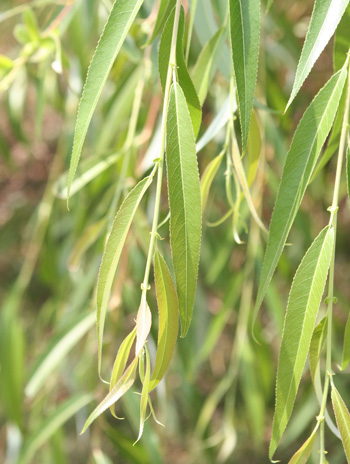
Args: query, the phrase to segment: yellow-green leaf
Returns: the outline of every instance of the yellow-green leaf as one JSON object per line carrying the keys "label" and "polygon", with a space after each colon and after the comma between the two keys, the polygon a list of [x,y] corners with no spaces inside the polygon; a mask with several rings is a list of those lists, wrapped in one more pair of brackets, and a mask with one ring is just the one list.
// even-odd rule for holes
{"label": "yellow-green leaf", "polygon": [[336,388],[332,382],[332,389],[331,394],[333,409],[335,414],[336,420],[341,437],[348,464],[350,462],[350,415],[348,410],[341,396]]}
{"label": "yellow-green leaf", "polygon": [[306,464],[311,454],[314,444],[316,438],[316,434],[319,426],[319,422],[317,424],[311,435],[293,456],[289,462],[288,464]]}
{"label": "yellow-green leaf", "polygon": [[209,163],[204,172],[201,181],[201,196],[202,208],[204,212],[206,206],[209,193],[211,185],[219,168],[224,155],[226,151],[223,151]]}

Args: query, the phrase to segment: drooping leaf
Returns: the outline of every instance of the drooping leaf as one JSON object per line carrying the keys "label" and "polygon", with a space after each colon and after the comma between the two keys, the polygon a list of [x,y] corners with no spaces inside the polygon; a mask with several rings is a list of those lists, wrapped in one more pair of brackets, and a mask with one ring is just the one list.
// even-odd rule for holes
{"label": "drooping leaf", "polygon": [[331,128],[344,85],[347,73],[344,68],[334,75],[329,80],[316,96],[304,114],[295,133],[286,159],[278,194],[271,220],[269,237],[264,259],[256,302],[254,310],[254,322],[270,282],[279,260],[288,236],[316,163],[321,149]]}
{"label": "drooping leaf", "polygon": [[201,196],[202,208],[204,212],[206,206],[209,193],[211,185],[220,166],[224,155],[226,151],[223,151],[209,163],[204,172],[201,181]]}
{"label": "drooping leaf", "polygon": [[309,356],[309,360],[311,376],[312,381],[315,386],[315,380],[319,370],[319,365],[320,357],[323,345],[324,345],[325,337],[327,330],[327,319],[328,318],[324,317],[315,328],[312,337],[310,345]]}
{"label": "drooping leaf", "polygon": [[301,377],[309,350],[312,334],[327,278],[334,242],[334,229],[327,226],[314,241],[302,260],[294,278],[289,297],[285,318],[278,364],[276,387],[276,401],[269,455],[271,460],[273,456],[291,415]]}
{"label": "drooping leaf", "polygon": [[60,405],[49,415],[27,439],[24,443],[19,460],[19,464],[27,464],[31,461],[40,447],[46,443],[49,439],[58,429],[81,409],[91,401],[93,397],[89,394],[79,394],[69,399]]}
{"label": "drooping leaf", "polygon": [[344,336],[343,349],[342,361],[341,368],[343,370],[345,370],[348,365],[350,361],[350,316],[349,314],[345,328]]}
{"label": "drooping leaf", "polygon": [[170,210],[170,239],[180,311],[181,327],[181,336],[185,336],[188,330],[192,315],[197,279],[199,260],[201,233],[201,206],[200,187],[195,142],[189,113],[185,97],[180,86],[175,82],[171,89],[168,109],[166,151],[168,190]]}
{"label": "drooping leaf", "polygon": [[[197,137],[201,122],[201,106],[193,83],[187,69],[183,51],[184,19],[184,9],[181,7],[178,30],[176,49],[176,69],[178,78],[178,82],[185,96],[190,114],[195,137]],[[159,49],[159,72],[163,92],[165,88],[170,57],[170,51],[175,14],[175,10],[174,8],[166,23],[162,34]]]}
{"label": "drooping leaf", "polygon": [[259,49],[260,33],[260,0],[230,0],[230,33],[234,72],[237,87],[238,105],[242,136],[242,142],[243,154],[245,151],[248,136],[257,77]]}
{"label": "drooping leaf", "polygon": [[147,303],[146,298],[142,298],[142,300],[138,312],[136,322],[136,339],[135,356],[137,357],[140,355],[145,344],[151,328],[152,321],[152,317],[150,309]]}
{"label": "drooping leaf", "polygon": [[346,59],[347,53],[350,47],[350,39],[349,35],[350,23],[350,5],[348,5],[337,28],[335,33],[334,46],[333,56],[334,70],[335,72],[342,68]]}
{"label": "drooping leaf", "polygon": [[197,91],[198,96],[200,104],[203,105],[204,102],[207,95],[209,86],[215,70],[214,64],[215,64],[217,54],[217,50],[221,43],[222,43],[223,35],[225,31],[225,27],[223,25],[214,35],[208,42],[202,50],[195,65],[192,76],[194,85]]}
{"label": "drooping leaf", "polygon": [[249,187],[251,186],[255,178],[257,172],[259,160],[261,149],[261,138],[260,129],[256,113],[253,109],[247,144],[248,166],[247,182]]}
{"label": "drooping leaf", "polygon": [[146,346],[145,350],[146,356],[146,368],[143,377],[143,382],[142,380],[143,385],[140,402],[140,419],[139,434],[137,440],[138,442],[141,437],[143,432],[146,415],[149,396],[150,386],[150,359],[148,351]]}
{"label": "drooping leaf", "polygon": [[332,387],[331,394],[333,409],[335,414],[336,420],[341,437],[348,464],[350,462],[350,415],[348,410],[341,396],[336,388],[332,382]]}
{"label": "drooping leaf", "polygon": [[298,65],[292,91],[286,109],[290,106],[290,105],[299,91],[303,83],[309,74],[314,64],[320,55],[334,33],[350,0],[315,0],[314,7],[308,31],[306,36],[301,55]]}
{"label": "drooping leaf", "polygon": [[305,442],[293,456],[289,462],[288,464],[306,464],[311,454],[314,444],[316,437],[317,431],[319,426],[319,422],[317,424],[309,438],[305,441]]}
{"label": "drooping leaf", "polygon": [[179,321],[179,303],[174,283],[169,270],[164,260],[160,254],[156,252],[154,260],[155,283],[158,307],[159,319],[158,337],[157,350],[155,364],[150,383],[149,391],[155,388],[163,377],[170,363],[176,343],[178,333]]}
{"label": "drooping leaf", "polygon": [[95,313],[92,313],[82,315],[67,328],[54,337],[36,363],[33,369],[28,382],[25,388],[25,393],[29,398],[33,398],[38,393],[52,373],[53,371],[57,370],[57,366],[64,360],[67,354],[80,340],[94,324],[95,320]]}
{"label": "drooping leaf", "polygon": [[73,146],[67,188],[67,202],[69,201],[70,191],[79,160],[82,148],[90,122],[103,88],[116,57],[144,0],[115,0],[113,6],[102,33],[88,71],[82,95],[79,106],[75,130]]}
{"label": "drooping leaf", "polygon": [[152,34],[146,45],[152,43],[157,36],[159,34],[168,18],[176,3],[176,0],[160,0],[160,4],[159,4],[157,17]]}
{"label": "drooping leaf", "polygon": [[110,234],[104,250],[97,285],[97,327],[98,349],[98,367],[100,373],[101,371],[102,343],[105,319],[110,292],[115,273],[124,244],[135,213],[142,198],[152,181],[154,173],[154,170],[151,175],[140,181],[131,191],[125,199],[120,208],[114,220]]}

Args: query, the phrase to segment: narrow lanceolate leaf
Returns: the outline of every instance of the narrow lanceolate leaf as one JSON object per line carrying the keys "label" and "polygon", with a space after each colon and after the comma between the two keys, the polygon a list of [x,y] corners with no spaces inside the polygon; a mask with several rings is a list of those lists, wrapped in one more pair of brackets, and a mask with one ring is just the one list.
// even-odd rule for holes
{"label": "narrow lanceolate leaf", "polygon": [[312,335],[327,277],[334,241],[334,229],[327,226],[314,241],[302,260],[294,278],[289,297],[285,318],[277,372],[276,393],[276,401],[269,455],[271,460],[273,456],[291,415],[301,377],[309,350]]}
{"label": "narrow lanceolate leaf", "polygon": [[181,327],[181,336],[185,336],[188,330],[192,315],[197,279],[200,249],[201,231],[201,204],[200,187],[195,142],[190,116],[184,94],[176,82],[171,88],[168,111],[167,127],[166,152],[169,203],[170,207],[170,239],[180,311]]}
{"label": "narrow lanceolate leaf", "polygon": [[226,151],[222,151],[217,157],[212,160],[206,168],[203,174],[201,181],[201,196],[202,208],[204,212],[206,205],[211,185],[219,168],[224,155]]}
{"label": "narrow lanceolate leaf", "polygon": [[230,0],[230,32],[234,71],[237,89],[238,105],[242,136],[242,146],[244,153],[247,142],[257,77],[259,48],[260,34],[260,0]]}
{"label": "narrow lanceolate leaf", "polygon": [[151,312],[146,300],[147,299],[143,297],[138,311],[136,322],[136,341],[135,356],[139,357],[145,344],[151,328],[152,320]]}
{"label": "narrow lanceolate leaf", "polygon": [[214,35],[208,42],[202,50],[199,56],[192,74],[193,80],[194,85],[197,91],[198,96],[201,106],[203,104],[207,95],[209,86],[212,78],[215,71],[215,63],[217,54],[217,50],[222,41],[225,28],[223,25]]}
{"label": "narrow lanceolate leaf", "polygon": [[[197,137],[200,128],[202,115],[200,103],[193,83],[187,69],[183,51],[184,19],[184,9],[181,7],[178,30],[176,49],[176,68],[179,84],[182,89],[186,99],[191,119],[195,137]],[[159,49],[159,72],[163,92],[165,88],[168,68],[169,67],[171,43],[175,14],[175,8],[174,8],[165,25],[161,38]]]}
{"label": "narrow lanceolate leaf", "polygon": [[71,159],[67,191],[67,203],[69,200],[70,190],[73,181],[88,128],[90,122],[103,88],[116,57],[139,10],[144,0],[116,0],[113,6],[99,41],[88,71],[82,95],[79,106],[75,130],[73,148]]}
{"label": "narrow lanceolate leaf", "polygon": [[333,54],[334,72],[338,71],[344,64],[346,57],[348,51],[350,47],[350,39],[349,35],[350,23],[350,5],[348,5],[336,30],[334,42],[334,50]]}
{"label": "narrow lanceolate leaf", "polygon": [[146,369],[143,376],[143,385],[140,402],[140,419],[139,434],[137,440],[138,442],[142,435],[146,418],[146,415],[149,395],[150,385],[150,359],[149,354],[147,348],[145,349],[146,357]]}
{"label": "narrow lanceolate leaf", "polygon": [[323,347],[327,330],[327,319],[328,318],[324,317],[315,328],[312,337],[310,347],[309,356],[309,360],[312,383],[315,386],[316,377],[319,371],[319,364],[321,352]]}
{"label": "narrow lanceolate leaf", "polygon": [[287,104],[286,110],[294,99],[313,66],[334,33],[341,18],[350,0],[316,0],[314,6],[313,12],[301,55],[298,65],[291,95]]}
{"label": "narrow lanceolate leaf", "polygon": [[348,410],[343,400],[338,391],[332,383],[332,389],[331,394],[333,409],[335,414],[336,420],[341,437],[348,464],[350,462],[350,415]]}
{"label": "narrow lanceolate leaf", "polygon": [[288,464],[306,464],[311,454],[314,444],[316,437],[317,431],[319,426],[319,422],[317,424],[311,435],[293,456],[289,462]]}
{"label": "narrow lanceolate leaf", "polygon": [[170,363],[176,343],[178,333],[179,319],[179,306],[178,299],[174,283],[169,270],[164,260],[160,254],[156,252],[154,260],[155,283],[158,307],[159,319],[158,337],[157,350],[155,364],[150,383],[150,391],[155,388],[163,377]]}
{"label": "narrow lanceolate leaf", "polygon": [[348,365],[350,361],[350,316],[349,314],[345,328],[344,336],[343,349],[342,361],[341,368],[343,370],[345,370]]}
{"label": "narrow lanceolate leaf", "polygon": [[257,298],[254,313],[255,320],[284,247],[291,227],[295,218],[320,152],[332,125],[346,78],[346,68],[334,74],[317,95],[305,112],[296,131],[286,159],[278,194],[271,220],[269,238],[263,264]]}
{"label": "narrow lanceolate leaf", "polygon": [[115,273],[124,244],[132,221],[138,206],[142,198],[152,181],[153,177],[153,172],[150,176],[145,178],[138,183],[128,195],[121,206],[114,220],[108,240],[105,247],[99,274],[97,286],[97,325],[98,347],[98,364],[99,372],[101,372],[102,342],[106,312],[111,288]]}
{"label": "narrow lanceolate leaf", "polygon": [[86,394],[80,394],[69,399],[53,410],[52,414],[49,415],[27,439],[24,444],[22,450],[19,460],[19,464],[26,464],[32,461],[37,452],[38,449],[47,442],[58,429],[81,409],[93,399],[92,395]]}
{"label": "narrow lanceolate leaf", "polygon": [[171,12],[175,6],[176,2],[176,0],[161,0],[158,8],[158,12],[156,22],[153,29],[152,34],[146,45],[147,45],[153,42],[162,29]]}

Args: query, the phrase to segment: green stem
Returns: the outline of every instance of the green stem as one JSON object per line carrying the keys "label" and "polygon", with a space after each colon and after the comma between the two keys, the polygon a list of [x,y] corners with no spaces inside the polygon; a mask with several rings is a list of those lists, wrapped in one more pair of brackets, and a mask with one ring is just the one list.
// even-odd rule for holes
{"label": "green stem", "polygon": [[[336,241],[337,219],[341,174],[345,149],[348,122],[349,118],[350,92],[350,66],[348,69],[348,77],[346,101],[339,146],[335,181],[332,205],[330,209],[331,214],[329,223],[329,227],[333,227],[335,236],[330,266],[329,276],[327,318],[327,340],[326,363],[326,369],[321,407],[319,416],[320,424],[320,464],[324,464],[325,446],[325,438],[324,417],[326,409],[329,387],[330,378],[332,367],[331,351],[332,345],[332,318],[334,298],[334,277],[335,259]],[[348,55],[347,63],[350,60]]]}
{"label": "green stem", "polygon": [[149,288],[149,276],[154,253],[157,236],[162,185],[163,179],[164,158],[166,139],[166,131],[168,106],[172,81],[172,76],[173,70],[176,65],[176,46],[178,31],[180,12],[181,4],[181,0],[177,0],[175,14],[171,45],[170,56],[164,95],[163,110],[162,127],[161,134],[162,134],[159,159],[157,161],[158,165],[157,182],[156,192],[153,221],[149,248],[145,270],[144,278],[141,286],[142,290],[141,300],[146,299],[146,295]]}

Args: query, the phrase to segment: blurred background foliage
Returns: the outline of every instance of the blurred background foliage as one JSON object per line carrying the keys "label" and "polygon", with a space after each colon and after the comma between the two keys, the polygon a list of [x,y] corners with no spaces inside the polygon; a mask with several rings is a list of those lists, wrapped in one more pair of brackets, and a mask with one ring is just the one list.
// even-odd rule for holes
{"label": "blurred background foliage", "polygon": [[[111,6],[110,0],[38,0],[28,1],[2,0],[0,15],[0,297],[1,301],[0,354],[0,461],[7,463],[195,463],[266,463],[274,403],[275,370],[288,291],[298,263],[317,232],[328,223],[327,208],[331,202],[335,160],[331,160],[309,187],[289,239],[293,246],[287,247],[271,285],[256,330],[261,345],[254,342],[250,332],[250,317],[265,244],[243,199],[237,226],[242,244],[234,240],[232,216],[213,228],[230,208],[227,192],[237,195],[234,184],[227,186],[224,162],[216,175],[203,219],[203,237],[198,288],[192,325],[186,339],[180,339],[168,375],[153,394],[156,414],[165,428],[148,419],[142,439],[134,447],[138,426],[138,386],[121,400],[119,414],[126,420],[118,422],[105,412],[82,437],[78,433],[97,399],[101,399],[107,391],[97,376],[97,350],[94,313],[94,290],[105,238],[117,208],[127,189],[146,171],[154,157],[162,99],[157,70],[158,38],[151,47],[143,47],[154,25],[155,13],[152,0],[146,0],[114,65],[92,121],[85,144],[74,196],[68,213],[62,187],[69,162],[77,107],[90,60]],[[268,9],[263,5],[263,25],[255,112],[257,120],[247,164],[261,159],[251,192],[265,223],[269,222],[285,157],[297,123],[312,98],[332,73],[332,43],[328,45],[289,112],[283,116],[313,5],[312,0],[274,0]],[[119,345],[132,326],[137,311],[149,237],[154,191],[153,185],[137,214],[117,273],[105,331],[103,368],[109,373]],[[336,290],[339,301],[334,318],[335,329],[334,358],[340,362],[342,338],[350,299],[350,210],[347,204],[339,218],[336,266]],[[308,435],[318,409],[307,369],[292,419],[281,445],[281,458],[288,459]],[[229,90],[230,56],[228,47],[221,45],[217,55],[217,66],[204,107],[200,139],[224,106]],[[225,14],[226,0],[202,0],[197,10],[188,64],[192,69],[202,47],[214,33]],[[226,133],[222,129],[199,153],[200,173],[221,150]],[[140,82],[145,83],[134,137],[125,149],[131,113]],[[332,453],[332,464],[345,462],[340,442],[328,432],[327,450]],[[350,388],[346,370],[339,378],[339,390]],[[157,335],[154,331],[148,345],[152,356]],[[164,219],[167,213],[167,197],[162,200]],[[150,293],[150,307],[155,311],[155,296]],[[317,445],[310,462],[318,462]],[[159,230],[164,238],[168,232],[166,227]],[[171,252],[164,244],[164,254]]]}

